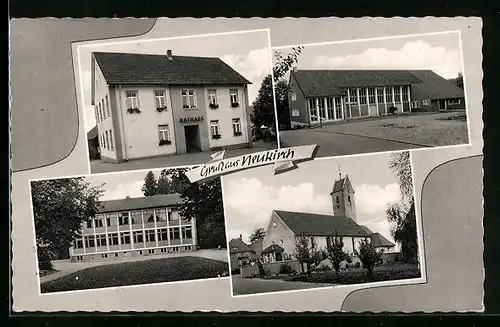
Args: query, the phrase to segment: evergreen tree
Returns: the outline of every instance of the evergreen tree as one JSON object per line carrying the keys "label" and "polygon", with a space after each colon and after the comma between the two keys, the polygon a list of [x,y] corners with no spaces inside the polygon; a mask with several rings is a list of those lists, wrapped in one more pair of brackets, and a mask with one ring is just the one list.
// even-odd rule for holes
{"label": "evergreen tree", "polygon": [[144,183],[141,189],[145,197],[146,196],[152,196],[157,194],[158,192],[158,183],[154,174],[151,170],[146,175],[144,179]]}

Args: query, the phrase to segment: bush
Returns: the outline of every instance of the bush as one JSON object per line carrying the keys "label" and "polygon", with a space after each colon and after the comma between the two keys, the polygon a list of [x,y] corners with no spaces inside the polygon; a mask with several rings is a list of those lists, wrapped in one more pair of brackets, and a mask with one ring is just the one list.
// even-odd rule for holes
{"label": "bush", "polygon": [[290,274],[295,273],[295,270],[287,263],[285,263],[281,265],[279,271],[280,274]]}
{"label": "bush", "polygon": [[354,263],[353,267],[356,268],[360,268],[361,267],[361,263],[358,261]]}
{"label": "bush", "polygon": [[318,266],[315,270],[319,272],[328,271],[330,271],[332,268],[329,266],[325,264],[322,264]]}
{"label": "bush", "polygon": [[47,248],[38,246],[37,249],[38,262],[38,266],[40,270],[53,270],[54,268],[51,262],[51,261],[55,259],[55,254]]}
{"label": "bush", "polygon": [[388,113],[393,114],[397,113],[398,109],[396,107],[392,106],[388,108]]}

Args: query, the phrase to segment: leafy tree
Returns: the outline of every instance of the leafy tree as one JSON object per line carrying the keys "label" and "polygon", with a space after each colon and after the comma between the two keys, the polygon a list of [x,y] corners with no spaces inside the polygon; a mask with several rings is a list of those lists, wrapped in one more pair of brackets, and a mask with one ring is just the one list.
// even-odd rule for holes
{"label": "leafy tree", "polygon": [[253,244],[257,241],[259,240],[263,240],[265,236],[265,232],[264,228],[256,228],[251,234],[249,237],[250,243]]}
{"label": "leafy tree", "polygon": [[395,241],[401,244],[401,249],[404,261],[417,261],[418,255],[418,243],[416,225],[416,221],[415,206],[413,192],[412,174],[410,158],[410,154],[407,150],[406,152],[395,153],[391,154],[391,159],[389,163],[389,169],[396,175],[401,193],[401,199],[399,203],[395,203],[389,204],[386,210],[386,214],[391,225],[391,232]]}
{"label": "leafy tree", "polygon": [[154,174],[151,170],[146,175],[144,179],[144,183],[141,189],[145,197],[146,196],[152,196],[157,194],[158,190],[158,183]]}
{"label": "leafy tree", "polygon": [[[256,139],[264,139],[267,135],[259,135],[259,130],[262,125],[272,127],[276,125],[275,115],[274,96],[276,100],[276,111],[278,114],[278,122],[280,127],[288,128],[290,124],[290,120],[288,106],[288,95],[289,87],[287,82],[283,79],[288,72],[292,69],[293,65],[297,63],[303,47],[294,47],[291,52],[285,56],[280,52],[275,52],[275,64],[273,68],[273,75],[267,75],[264,79],[259,90],[258,95],[252,104],[254,109],[251,116],[251,120],[254,126],[254,134]],[[275,84],[275,93],[273,98],[273,84]]]}
{"label": "leafy tree", "polygon": [[98,186],[92,186],[85,181],[83,177],[35,181],[31,182],[31,192],[35,226],[37,250],[40,268],[46,269],[51,267],[50,261],[57,258],[57,254],[68,250],[71,246],[74,239],[81,231],[81,224],[85,221],[95,216],[99,208],[99,198],[103,194],[102,185]]}
{"label": "leafy tree", "polygon": [[304,272],[302,264],[306,264],[307,269],[307,273],[319,265],[319,263],[325,259],[326,255],[325,251],[319,248],[314,237],[310,237],[301,235],[294,238],[294,255],[300,263],[302,272]]}
{"label": "leafy tree", "polygon": [[457,86],[462,89],[464,88],[463,81],[463,74],[460,72],[459,72],[457,77],[455,78],[450,79],[449,81],[453,83]]}
{"label": "leafy tree", "polygon": [[380,261],[382,254],[376,251],[376,249],[372,246],[370,242],[366,240],[362,240],[364,241],[360,241],[360,245],[358,253],[358,257],[360,260],[363,266],[367,271],[370,280],[373,278],[373,270],[376,263]]}
{"label": "leafy tree", "polygon": [[188,220],[196,219],[198,243],[200,247],[207,248],[211,248],[226,245],[224,215],[220,177],[206,181],[191,183],[185,174],[188,168],[177,168],[175,169],[167,169],[162,171],[159,180],[159,185],[158,194],[164,194],[177,193],[181,194],[183,202],[179,207],[179,213]]}
{"label": "leafy tree", "polygon": [[344,251],[344,244],[341,236],[340,238],[336,230],[333,236],[329,236],[328,235],[326,239],[327,245],[326,249],[327,255],[332,264],[333,268],[337,275],[340,269],[340,265],[342,261],[349,261],[350,259],[349,255]]}

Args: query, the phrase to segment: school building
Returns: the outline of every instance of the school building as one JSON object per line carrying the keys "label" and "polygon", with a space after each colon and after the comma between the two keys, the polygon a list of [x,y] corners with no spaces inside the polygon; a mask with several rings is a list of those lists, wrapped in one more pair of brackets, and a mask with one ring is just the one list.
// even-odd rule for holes
{"label": "school building", "polygon": [[313,125],[325,122],[334,122],[366,117],[373,117],[391,114],[402,114],[420,111],[443,111],[453,109],[465,109],[465,100],[463,90],[431,70],[299,70],[295,67],[289,77],[290,90],[288,97],[290,116],[292,126],[301,125]]}
{"label": "school building", "polygon": [[81,230],[80,236],[73,241],[73,245],[69,250],[71,262],[86,261],[109,260],[116,259],[186,251],[193,251],[197,249],[196,221],[192,219],[188,221],[179,214],[178,205],[182,203],[179,193],[153,196],[105,201],[101,202],[98,214],[84,223]]}
{"label": "school building", "polygon": [[91,97],[94,108],[99,138],[100,159],[105,162],[118,163],[133,159],[216,150],[252,147],[248,92],[247,87],[250,82],[219,58],[179,56],[172,55],[172,50],[167,50],[165,55],[92,52]]}

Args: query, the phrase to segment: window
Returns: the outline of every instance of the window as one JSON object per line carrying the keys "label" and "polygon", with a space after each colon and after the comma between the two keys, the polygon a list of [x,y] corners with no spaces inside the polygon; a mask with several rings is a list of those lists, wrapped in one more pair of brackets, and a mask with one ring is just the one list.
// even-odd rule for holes
{"label": "window", "polygon": [[449,99],[448,102],[449,105],[455,105],[460,104],[460,99]]}
{"label": "window", "polygon": [[133,232],[133,237],[134,243],[142,243],[144,242],[143,231],[135,231],[137,232]]}
{"label": "window", "polygon": [[217,108],[218,107],[217,102],[217,98],[216,91],[215,89],[211,89],[209,90],[208,91],[208,100],[209,106],[213,109]]}
{"label": "window", "polygon": [[105,97],[105,105],[107,112],[107,116],[109,117],[111,113],[111,111],[109,105],[109,99],[107,94]]}
{"label": "window", "polygon": [[393,103],[393,98],[392,87],[387,87],[385,88],[386,94],[386,103]]}
{"label": "window", "polygon": [[342,106],[341,99],[340,97],[336,97],[335,101],[335,105],[336,119],[341,119],[343,115],[342,114]]}
{"label": "window", "polygon": [[231,106],[234,108],[239,106],[238,91],[237,89],[230,89],[230,98]]}
{"label": "window", "polygon": [[424,106],[430,106],[431,102],[430,100],[423,100],[422,103]]}
{"label": "window", "polygon": [[109,256],[105,253],[101,255],[102,258],[106,258]]}
{"label": "window", "polygon": [[175,228],[170,228],[170,239],[173,240],[179,240],[180,238],[180,231],[178,227],[173,227]]}
{"label": "window", "polygon": [[359,91],[359,96],[360,104],[362,105],[367,104],[366,92],[366,88],[360,88]]}
{"label": "window", "polygon": [[74,248],[78,249],[79,248],[83,248],[83,241],[82,239],[78,239],[76,240],[75,240],[74,244]]}
{"label": "window", "polygon": [[106,224],[109,228],[109,226],[114,226],[116,223],[116,215],[114,214],[106,214]]}
{"label": "window", "polygon": [[408,102],[408,96],[409,86],[403,86],[402,90],[402,94],[403,102]]}
{"label": "window", "polygon": [[324,98],[318,98],[317,101],[318,106],[319,110],[319,114],[322,120],[324,120],[326,119],[326,115],[325,104]]}
{"label": "window", "polygon": [[312,122],[318,121],[318,110],[316,104],[316,99],[312,98],[313,99],[308,99],[309,110],[310,118]]}
{"label": "window", "polygon": [[292,101],[296,101],[297,98],[295,93],[292,93],[291,97]]}
{"label": "window", "polygon": [[113,233],[108,235],[108,241],[109,245],[119,245],[118,233]]}
{"label": "window", "polygon": [[87,220],[86,224],[87,228],[92,228],[92,222],[89,218],[89,220]]}
{"label": "window", "polygon": [[240,120],[239,118],[236,118],[232,119],[233,134],[234,136],[238,136],[242,135],[241,129],[241,125]]}
{"label": "window", "polygon": [[109,130],[110,143],[110,147],[113,152],[114,150],[114,146],[113,141],[112,130]]}
{"label": "window", "polygon": [[376,89],[377,95],[377,101],[380,105],[380,103],[384,103],[384,88],[379,87],[379,88]]}
{"label": "window", "polygon": [[411,108],[417,109],[420,108],[420,101],[412,101],[411,104]]}
{"label": "window", "polygon": [[158,240],[161,241],[168,241],[168,229],[164,228],[166,229],[159,229],[158,232]]}
{"label": "window", "polygon": [[155,231],[153,230],[147,230],[146,233],[146,242],[155,242]]}
{"label": "window", "polygon": [[369,88],[368,89],[368,100],[369,104],[374,104],[376,103],[375,92],[375,88],[371,87]]}
{"label": "window", "polygon": [[163,209],[155,209],[156,222],[157,221],[167,221],[167,218],[166,209],[162,208]]}
{"label": "window", "polygon": [[109,149],[109,137],[108,130],[106,130],[105,133],[105,137],[106,143],[105,141],[106,147],[106,149],[110,150]]}
{"label": "window", "polygon": [[356,88],[352,88],[350,89],[349,90],[349,102],[352,104],[357,104],[358,102],[357,94],[357,90]]}
{"label": "window", "polygon": [[132,224],[142,224],[142,212],[140,211],[132,211],[134,212],[130,212],[131,225]]}
{"label": "window", "polygon": [[394,87],[394,102],[397,103],[401,103],[401,95],[400,91],[401,91],[399,86],[395,86],[397,87]]}
{"label": "window", "polygon": [[168,209],[168,213],[167,211],[169,221],[174,221],[178,220],[178,217],[172,213],[174,213],[174,211],[175,210],[171,209],[169,211]]}
{"label": "window", "polygon": [[351,198],[349,194],[348,197],[348,202],[351,203]]}
{"label": "window", "polygon": [[192,90],[183,90],[181,91],[182,101],[183,108],[195,108],[197,107],[196,94],[195,90],[194,90],[190,89]]}
{"label": "window", "polygon": [[219,121],[217,120],[214,120],[210,121],[210,127],[212,138],[212,139],[216,139],[220,138],[220,132]]}
{"label": "window", "polygon": [[144,210],[143,213],[143,217],[145,222],[149,223],[153,223],[154,221],[154,219],[153,210]]}
{"label": "window", "polygon": [[191,226],[188,226],[180,228],[182,229],[182,236],[183,240],[185,238],[192,238],[192,228]]}
{"label": "window", "polygon": [[98,123],[100,122],[99,117],[98,111],[98,107],[94,105],[95,115],[96,122]]}
{"label": "window", "polygon": [[127,109],[137,109],[139,108],[137,92],[135,91],[127,91],[126,94],[126,103]]}
{"label": "window", "polygon": [[104,148],[103,135],[101,134],[99,134],[99,146],[100,148]]}
{"label": "window", "polygon": [[106,235],[102,234],[104,235],[96,235],[96,246],[98,247],[102,246],[106,246],[107,244],[106,239]]}
{"label": "window", "polygon": [[95,247],[95,241],[94,236],[86,236],[85,238],[84,236],[85,246],[86,248]]}
{"label": "window", "polygon": [[129,244],[131,243],[130,232],[122,232],[124,233],[119,233],[121,234],[120,238],[121,242],[121,244]]}
{"label": "window", "polygon": [[165,91],[159,90],[155,91],[154,91],[156,107],[157,109],[160,108],[165,108],[167,107],[166,102],[166,98]]}
{"label": "window", "polygon": [[101,102],[99,102],[97,108],[98,106],[99,121],[102,121],[103,119],[103,117],[101,107]]}
{"label": "window", "polygon": [[155,253],[154,249],[149,249],[148,252],[148,254],[154,254]]}
{"label": "window", "polygon": [[102,219],[95,219],[94,222],[96,228],[103,227],[103,223]]}
{"label": "window", "polygon": [[292,109],[292,116],[294,117],[298,117],[300,114],[299,110],[297,109]]}
{"label": "window", "polygon": [[124,212],[122,213],[118,213],[118,222],[120,226],[124,225],[128,225],[129,223],[129,214],[128,212]]}
{"label": "window", "polygon": [[168,145],[171,144],[171,140],[170,135],[169,125],[158,125],[158,130],[159,144],[160,146],[164,145]]}
{"label": "window", "polygon": [[118,257],[120,255],[116,252],[114,253],[115,257]]}

